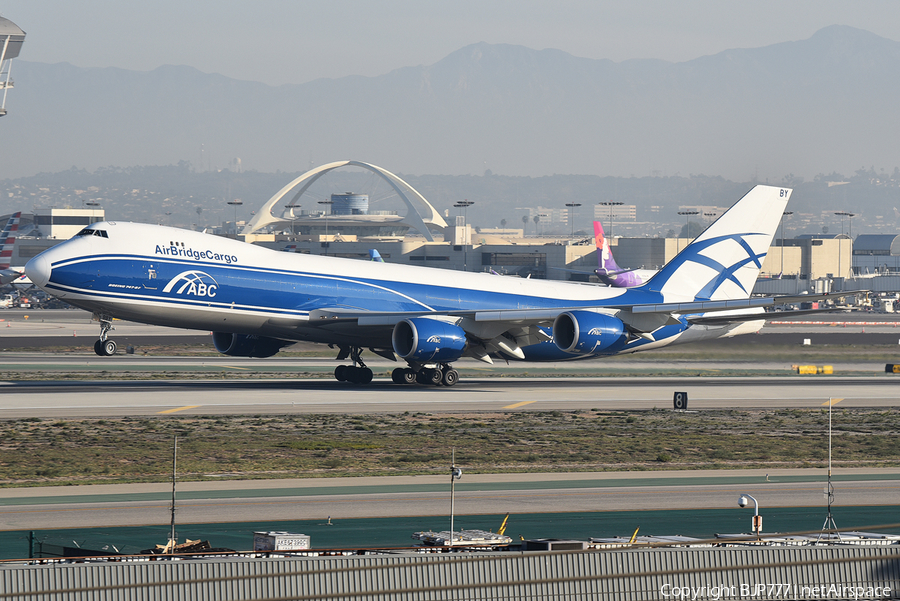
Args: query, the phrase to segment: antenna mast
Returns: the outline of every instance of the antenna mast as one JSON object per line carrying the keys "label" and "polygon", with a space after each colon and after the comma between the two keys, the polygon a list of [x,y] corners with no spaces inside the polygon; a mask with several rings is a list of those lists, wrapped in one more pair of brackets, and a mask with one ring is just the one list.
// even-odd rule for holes
{"label": "antenna mast", "polygon": [[175,522],[176,500],[176,477],[177,455],[177,435],[175,435],[173,442],[173,459],[172,480],[172,484],[171,517],[169,548],[169,553],[174,553],[176,542]]}
{"label": "antenna mast", "polygon": [[832,506],[834,498],[834,489],[831,478],[832,476],[832,409],[834,402],[833,398],[829,399],[828,457],[827,485],[824,491],[824,495],[827,501],[827,516],[822,528],[823,533],[831,529],[837,536],[838,540],[842,539],[832,515]]}

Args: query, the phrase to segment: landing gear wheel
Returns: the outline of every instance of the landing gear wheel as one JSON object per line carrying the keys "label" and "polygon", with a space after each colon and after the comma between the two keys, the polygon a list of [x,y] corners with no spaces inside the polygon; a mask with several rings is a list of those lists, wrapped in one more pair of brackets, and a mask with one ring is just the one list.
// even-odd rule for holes
{"label": "landing gear wheel", "polygon": [[346,380],[354,384],[366,384],[370,383],[373,377],[373,372],[368,368],[350,366],[349,365],[345,371]]}
{"label": "landing gear wheel", "polygon": [[442,373],[440,369],[425,368],[425,369],[420,370],[416,376],[416,381],[421,384],[425,384],[440,385],[442,378]]}
{"label": "landing gear wheel", "polygon": [[451,368],[444,372],[442,378],[442,384],[446,386],[453,386],[458,382],[459,378],[459,374],[457,370]]}
{"label": "landing gear wheel", "polygon": [[103,349],[103,342],[99,339],[95,341],[94,346],[94,352],[99,356],[106,356]]}
{"label": "landing gear wheel", "polygon": [[111,356],[115,354],[117,349],[117,344],[115,341],[107,339],[106,341],[102,343],[102,349],[105,356]]}
{"label": "landing gear wheel", "polygon": [[355,376],[352,381],[357,384],[368,384],[372,381],[373,377],[373,373],[371,369],[367,367],[357,368]]}
{"label": "landing gear wheel", "polygon": [[417,375],[416,372],[409,368],[402,369],[402,375],[400,380],[400,384],[401,383],[409,385],[415,383],[417,379]]}
{"label": "landing gear wheel", "polygon": [[348,366],[344,365],[340,365],[335,368],[334,373],[334,377],[339,381],[348,381],[347,372]]}
{"label": "landing gear wheel", "polygon": [[396,368],[392,371],[391,376],[392,382],[396,384],[406,384],[405,377],[405,368]]}

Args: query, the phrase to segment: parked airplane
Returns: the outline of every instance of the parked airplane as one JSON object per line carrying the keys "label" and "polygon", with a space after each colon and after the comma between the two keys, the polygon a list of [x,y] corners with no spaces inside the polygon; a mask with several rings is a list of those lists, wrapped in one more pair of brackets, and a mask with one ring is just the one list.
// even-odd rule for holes
{"label": "parked airplane", "polygon": [[609,243],[606,238],[600,221],[594,221],[594,238],[598,263],[598,268],[591,271],[552,267],[552,269],[581,274],[592,274],[597,276],[603,284],[614,287],[628,288],[638,286],[644,283],[657,273],[657,270],[637,269],[623,269],[616,264]]}
{"label": "parked airplane", "polygon": [[465,356],[491,363],[492,357],[537,361],[587,358],[640,351],[756,331],[763,324],[763,307],[797,301],[797,297],[748,298],[792,190],[757,185],[645,284],[634,288],[612,288],[543,280],[498,277],[486,274],[273,251],[238,241],[164,226],[110,222],[92,224],[68,241],[42,252],[27,263],[26,272],[36,285],[71,304],[94,312],[102,327],[94,350],[101,355],[112,355],[117,344],[108,337],[114,317],[145,323],[212,331],[215,349],[230,356],[267,357],[298,340],[337,345],[339,360],[349,356],[354,364],[337,366],[336,379],[368,384],[373,374],[360,357],[364,349],[408,364],[392,372],[394,382],[454,385],[460,376],[451,363]]}
{"label": "parked airplane", "polygon": [[21,212],[15,212],[9,219],[0,236],[0,285],[7,285],[22,277],[21,267],[17,270],[11,268],[11,260],[14,248]]}
{"label": "parked airplane", "polygon": [[637,269],[623,269],[618,266],[613,256],[609,243],[604,234],[601,222],[594,220],[594,235],[599,267],[594,272],[603,283],[610,286],[627,288],[638,286],[644,283],[657,273],[657,270]]}

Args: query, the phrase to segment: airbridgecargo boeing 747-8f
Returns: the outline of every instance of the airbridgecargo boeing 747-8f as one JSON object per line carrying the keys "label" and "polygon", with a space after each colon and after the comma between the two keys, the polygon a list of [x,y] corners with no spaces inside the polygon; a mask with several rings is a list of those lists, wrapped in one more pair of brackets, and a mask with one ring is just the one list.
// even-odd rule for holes
{"label": "airbridgecargo boeing 747-8f", "polygon": [[94,312],[102,328],[94,350],[100,355],[114,355],[117,344],[108,336],[113,318],[167,326],[212,331],[216,350],[231,356],[268,357],[298,340],[325,343],[340,348],[338,359],[350,357],[353,363],[336,368],[336,379],[367,384],[373,376],[361,358],[363,350],[407,363],[392,373],[393,382],[454,385],[460,376],[451,363],[465,356],[491,363],[493,358],[533,361],[554,361],[609,356],[757,331],[764,322],[764,307],[798,301],[797,297],[750,298],[750,294],[792,190],[757,185],[647,282],[633,288],[619,288],[474,273],[281,252],[206,234],[161,226],[115,222],[94,223],[69,240],[30,259],[25,272],[36,285],[71,304]]}

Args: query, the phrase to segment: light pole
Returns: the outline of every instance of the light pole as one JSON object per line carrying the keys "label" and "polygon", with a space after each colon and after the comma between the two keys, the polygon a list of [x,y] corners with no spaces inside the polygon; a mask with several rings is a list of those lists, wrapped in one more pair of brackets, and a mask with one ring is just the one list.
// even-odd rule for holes
{"label": "light pole", "polygon": [[462,208],[463,210],[464,224],[463,222],[464,230],[463,244],[464,258],[464,271],[467,271],[467,247],[471,241],[470,235],[467,222],[467,208],[475,203],[474,201],[462,200],[457,202],[452,205],[456,208]]}
{"label": "light pole", "polygon": [[570,214],[571,230],[571,237],[574,238],[574,226],[575,208],[582,206],[581,203],[570,202],[572,203],[566,203],[565,206],[569,207],[571,215]]}
{"label": "light pole", "polygon": [[781,274],[780,278],[784,273],[784,250],[785,246],[784,231],[785,218],[790,216],[794,213],[791,211],[784,211],[781,223]]}
{"label": "light pole", "polygon": [[[327,206],[325,210],[325,242],[326,248],[329,244],[328,239],[328,218],[331,208],[330,206]],[[323,201],[318,201],[318,204],[323,205],[332,205],[334,201],[330,200],[325,200]]]}
{"label": "light pole", "polygon": [[234,208],[234,232],[237,236],[237,222],[236,215],[237,207],[242,205],[244,203],[239,199],[235,199],[227,202],[228,205],[232,205]]}
{"label": "light pole", "polygon": [[[843,225],[844,217],[848,217],[850,221],[850,230],[851,250],[852,248],[852,218],[856,215],[849,212],[843,211],[840,211],[833,213],[837,216],[841,216],[841,235],[843,238],[844,232],[844,227]],[[839,270],[838,268],[839,277],[844,277],[841,264],[842,254],[842,248],[843,244],[841,240],[839,243]]]}
{"label": "light pole", "polygon": [[454,534],[454,511],[455,489],[455,481],[461,478],[463,470],[455,465],[455,447],[452,450],[452,456],[450,472],[451,478],[451,494],[450,517],[450,545],[453,546]]}
{"label": "light pole", "polygon": [[613,239],[613,222],[612,215],[614,206],[619,206],[623,205],[623,202],[617,201],[604,201],[597,204],[604,206],[608,206],[609,208],[608,223],[609,221],[609,237]]}
{"label": "light pole", "polygon": [[746,507],[748,503],[748,499],[753,501],[755,510],[752,524],[753,526],[753,530],[757,536],[758,541],[760,538],[762,527],[762,519],[759,513],[759,506],[757,500],[749,494],[743,493],[739,498],[738,503],[740,507]]}
{"label": "light pole", "polygon": [[[686,216],[686,223],[685,232],[687,237],[690,238],[689,220],[691,215],[698,215],[700,211],[680,211],[676,214]],[[680,240],[679,242],[679,253],[680,251]]]}
{"label": "light pole", "polygon": [[468,225],[467,224],[467,208],[475,203],[474,201],[463,200],[455,202],[453,206],[456,208],[462,208],[464,213],[463,218],[464,216],[464,226]]}

